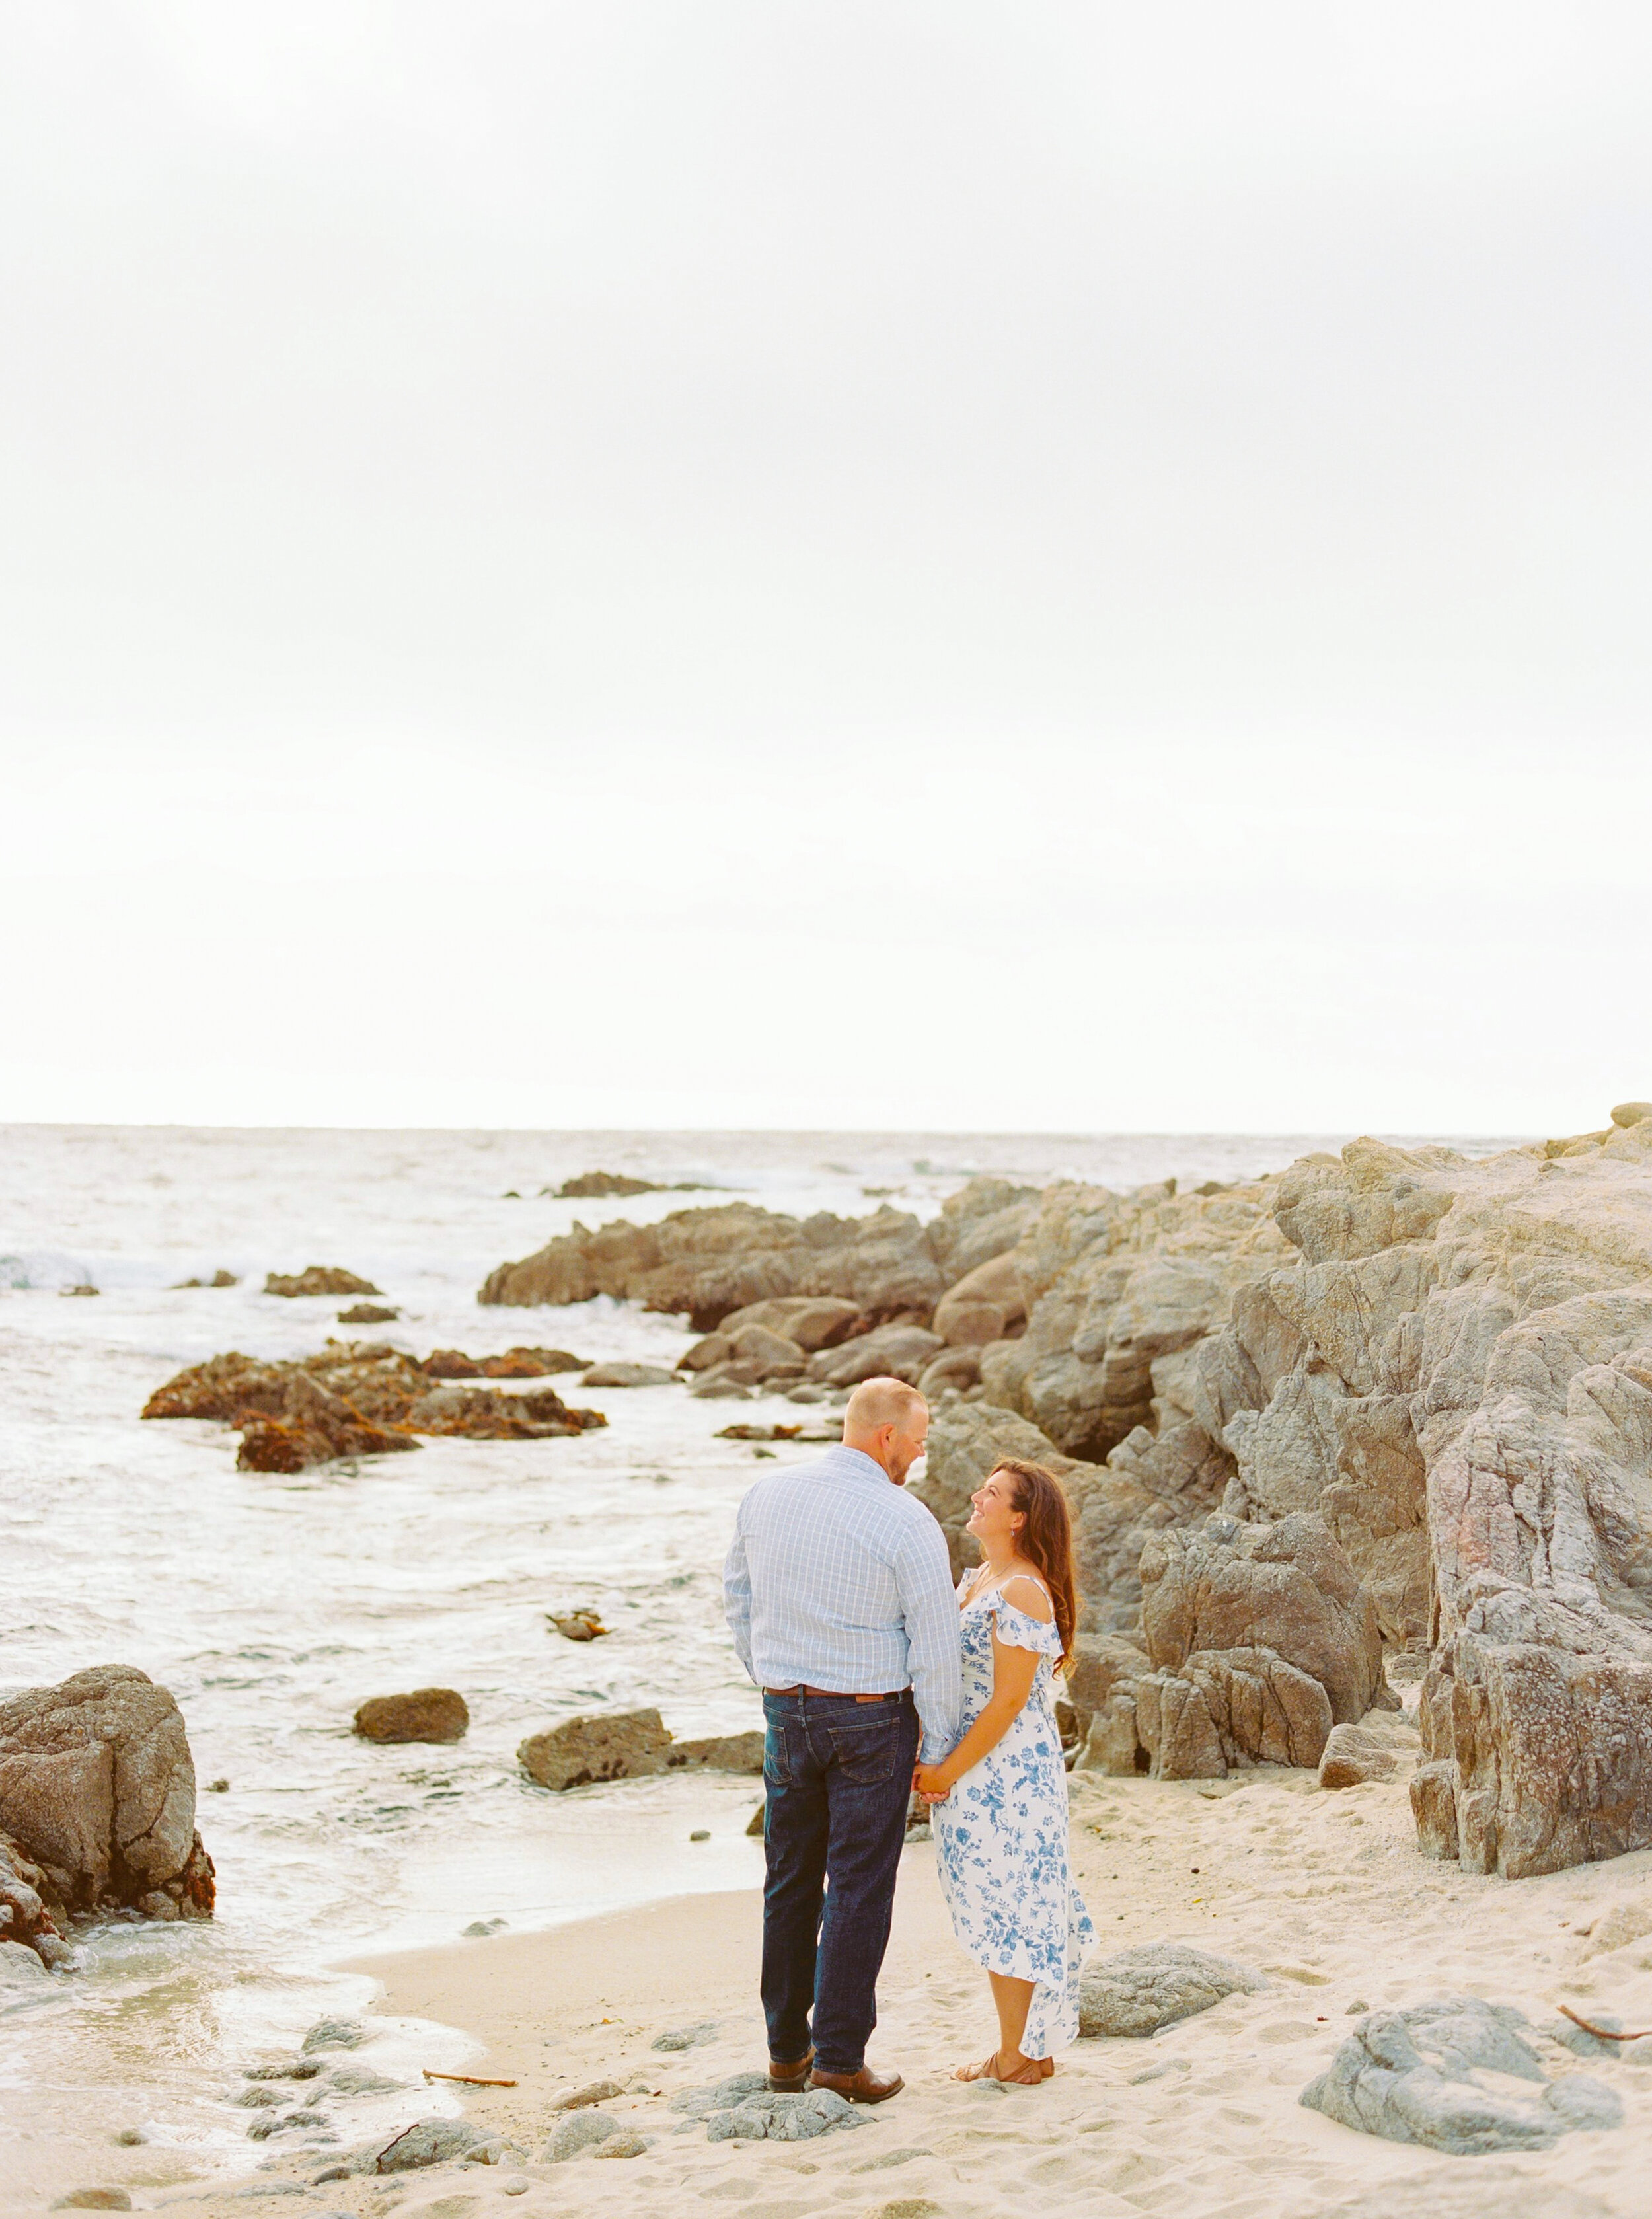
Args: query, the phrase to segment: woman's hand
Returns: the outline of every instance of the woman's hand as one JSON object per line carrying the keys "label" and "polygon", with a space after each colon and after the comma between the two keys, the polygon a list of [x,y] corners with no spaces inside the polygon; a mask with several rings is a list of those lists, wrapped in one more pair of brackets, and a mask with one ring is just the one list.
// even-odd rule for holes
{"label": "woman's hand", "polygon": [[931,1806],[947,1799],[953,1782],[944,1765],[927,1765],[920,1763],[914,1768],[913,1788]]}

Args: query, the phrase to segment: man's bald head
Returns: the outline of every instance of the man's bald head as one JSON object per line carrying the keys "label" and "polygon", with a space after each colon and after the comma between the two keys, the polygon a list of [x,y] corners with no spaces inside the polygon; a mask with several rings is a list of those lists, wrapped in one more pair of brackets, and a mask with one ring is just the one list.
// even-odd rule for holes
{"label": "man's bald head", "polygon": [[896,1485],[903,1484],[909,1469],[924,1452],[928,1420],[928,1404],[917,1389],[894,1377],[880,1377],[865,1382],[854,1389],[844,1412],[843,1443],[878,1462]]}

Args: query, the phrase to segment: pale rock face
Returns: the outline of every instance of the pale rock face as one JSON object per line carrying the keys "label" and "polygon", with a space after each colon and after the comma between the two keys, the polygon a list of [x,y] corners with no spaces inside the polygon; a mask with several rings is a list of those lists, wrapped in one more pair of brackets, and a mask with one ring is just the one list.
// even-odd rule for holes
{"label": "pale rock face", "polygon": [[1324,1688],[1332,1713],[1327,1724],[1359,1721],[1384,1691],[1382,1646],[1374,1607],[1320,1517],[1296,1513],[1271,1526],[1240,1526],[1227,1517],[1211,1518],[1198,1534],[1164,1533],[1151,1543],[1142,1557],[1143,1615],[1148,1655],[1156,1667],[1178,1671],[1196,1652],[1265,1649],[1310,1676]]}

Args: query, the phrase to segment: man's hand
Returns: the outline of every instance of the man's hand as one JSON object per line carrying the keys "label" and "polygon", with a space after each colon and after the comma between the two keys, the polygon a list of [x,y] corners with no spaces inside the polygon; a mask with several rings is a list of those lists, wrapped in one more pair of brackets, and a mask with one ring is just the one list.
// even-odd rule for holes
{"label": "man's hand", "polygon": [[920,1763],[914,1767],[913,1788],[931,1806],[947,1799],[953,1782],[944,1766],[927,1765]]}

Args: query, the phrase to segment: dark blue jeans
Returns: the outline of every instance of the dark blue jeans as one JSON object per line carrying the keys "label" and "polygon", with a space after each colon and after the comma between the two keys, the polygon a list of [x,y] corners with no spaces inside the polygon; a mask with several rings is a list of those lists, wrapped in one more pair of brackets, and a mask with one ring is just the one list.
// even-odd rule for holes
{"label": "dark blue jeans", "polygon": [[820,2069],[852,2074],[864,2064],[866,2043],[876,2023],[875,1983],[886,1947],[920,1726],[910,1690],[897,1699],[861,1703],[852,1698],[765,1694],[766,1882],[761,1987],[771,2058],[788,2063],[806,2056],[812,2039]]}

